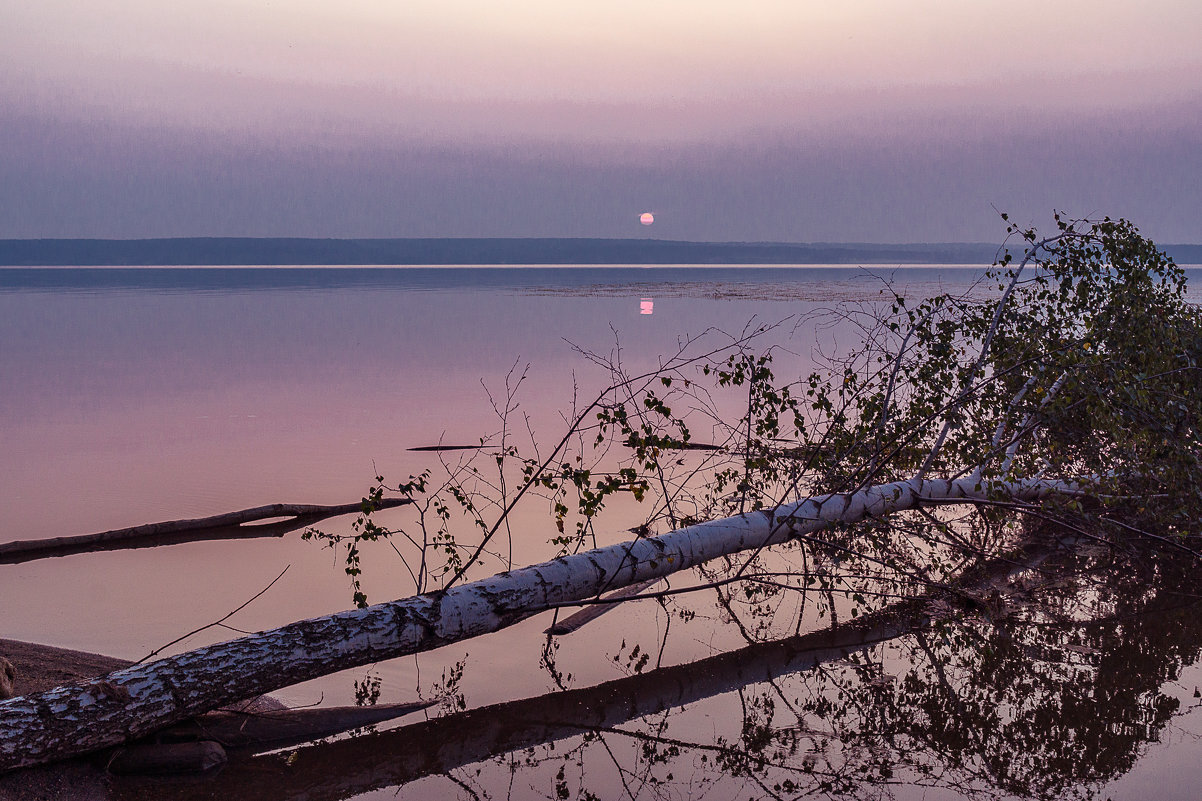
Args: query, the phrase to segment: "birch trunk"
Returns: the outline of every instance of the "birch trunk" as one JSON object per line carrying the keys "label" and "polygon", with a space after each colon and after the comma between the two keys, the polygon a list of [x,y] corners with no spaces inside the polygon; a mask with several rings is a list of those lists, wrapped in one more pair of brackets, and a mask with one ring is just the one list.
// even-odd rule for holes
{"label": "birch trunk", "polygon": [[[779,641],[755,644],[693,662],[657,669],[586,688],[554,692],[540,697],[512,701],[419,722],[364,738],[344,739],[299,751],[252,760],[233,760],[221,773],[203,784],[172,785],[174,801],[190,801],[228,797],[249,801],[271,801],[283,798],[303,798],[307,801],[335,801],[405,784],[426,776],[441,774],[497,756],[577,736],[591,729],[612,728],[760,682],[768,682],[864,651],[944,619],[931,605],[943,593],[933,593],[894,603],[874,613],[813,632]],[[1058,551],[1059,542],[1023,542],[1017,554],[982,564],[953,582],[958,589],[980,595],[994,588],[1004,588],[1009,576],[1036,567]],[[146,794],[128,793],[127,801],[155,798],[156,784]],[[955,614],[952,606],[945,604],[946,614]]]}
{"label": "birch trunk", "polygon": [[117,745],[217,707],[337,671],[431,649],[503,629],[547,609],[594,599],[602,593],[691,568],[715,558],[775,544],[837,524],[847,524],[924,504],[958,504],[997,498],[1025,501],[1076,488],[1060,482],[1016,482],[986,489],[976,478],[955,480],[915,480],[874,486],[854,493],[817,496],[794,504],[682,528],[663,535],[592,550],[437,592],[308,620],[114,672],[98,680],[0,702],[0,771],[47,762]]}

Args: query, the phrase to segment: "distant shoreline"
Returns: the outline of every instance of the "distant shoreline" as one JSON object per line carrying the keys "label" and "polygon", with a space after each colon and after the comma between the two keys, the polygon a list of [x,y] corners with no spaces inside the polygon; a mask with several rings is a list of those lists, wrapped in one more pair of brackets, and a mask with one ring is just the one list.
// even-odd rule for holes
{"label": "distant shoreline", "polygon": [[980,264],[992,262],[998,254],[998,246],[984,243],[884,244],[845,243],[699,242],[645,239],[505,238],[467,239],[176,238],[128,240],[80,239],[0,240],[0,266],[361,266],[540,265],[721,264]]}
{"label": "distant shoreline", "polygon": [[[232,266],[503,265],[728,264],[991,264],[1001,253],[996,243],[938,243],[916,244],[733,242],[698,242],[646,239],[503,238],[471,239],[168,238],[128,240],[100,239],[0,239],[0,266]],[[1178,261],[1202,261],[1202,245],[1171,246],[1181,251]]]}
{"label": "distant shoreline", "polygon": [[[0,266],[21,267],[56,266],[205,266],[532,265],[713,265],[976,264],[991,264],[1002,252],[997,244],[967,243],[872,244],[867,243],[698,242],[648,239],[525,238],[389,239],[228,238],[167,238],[127,240],[103,239],[0,239]],[[1202,245],[1168,245],[1167,249],[1179,263],[1202,263]]]}

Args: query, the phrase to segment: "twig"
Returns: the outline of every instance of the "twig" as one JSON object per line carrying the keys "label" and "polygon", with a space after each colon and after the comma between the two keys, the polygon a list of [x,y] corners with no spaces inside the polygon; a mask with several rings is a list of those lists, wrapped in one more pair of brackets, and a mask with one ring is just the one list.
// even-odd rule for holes
{"label": "twig", "polygon": [[235,609],[218,620],[196,629],[173,640],[148,654],[133,664],[143,663],[176,644],[194,635],[211,628],[222,625],[227,620],[248,606],[272,588],[289,569],[289,564],[263,589]]}

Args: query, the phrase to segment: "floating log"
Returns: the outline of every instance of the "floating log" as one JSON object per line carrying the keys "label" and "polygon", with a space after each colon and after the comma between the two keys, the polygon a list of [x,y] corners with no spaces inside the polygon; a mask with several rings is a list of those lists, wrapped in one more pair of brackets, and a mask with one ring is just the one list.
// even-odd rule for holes
{"label": "floating log", "polygon": [[[208,540],[276,537],[334,516],[393,508],[413,502],[407,498],[394,498],[371,502],[367,501],[338,505],[274,504],[203,518],[161,522],[85,535],[0,543],[0,564],[14,564],[44,558],[101,551],[153,547]],[[266,523],[254,523],[281,517],[290,519]]]}
{"label": "floating log", "polygon": [[408,448],[407,451],[414,452],[435,452],[465,450],[479,450],[486,446],[477,444],[475,445],[441,445],[421,446]]}
{"label": "floating log", "polygon": [[[489,446],[478,444],[464,445],[440,445],[421,446],[408,448],[407,451],[414,452],[436,452],[466,450],[480,450]],[[714,451],[723,450],[724,446],[711,444],[681,441],[665,447],[669,450],[699,450]],[[630,442],[624,443],[633,447]]]}
{"label": "floating log", "polygon": [[[662,450],[675,451],[693,450],[714,451],[726,450],[725,446],[690,441],[676,440],[675,441],[665,442],[658,445]],[[626,447],[635,448],[640,446],[633,437],[626,439],[623,443]]]}

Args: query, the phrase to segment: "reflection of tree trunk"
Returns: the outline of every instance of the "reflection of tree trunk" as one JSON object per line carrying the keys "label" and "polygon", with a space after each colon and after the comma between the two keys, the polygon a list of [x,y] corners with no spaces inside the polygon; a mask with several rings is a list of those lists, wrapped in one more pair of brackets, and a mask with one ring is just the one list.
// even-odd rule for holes
{"label": "reflection of tree trunk", "polygon": [[[330,506],[305,504],[274,504],[203,518],[162,522],[86,535],[0,543],[0,564],[13,564],[44,558],[99,551],[153,547],[205,540],[276,537],[334,516],[364,512],[364,501],[355,503]],[[391,508],[411,503],[407,498],[371,501],[372,510]],[[276,522],[253,525],[256,521],[280,517],[292,518]]]}
{"label": "reflection of tree trunk", "polygon": [[1037,481],[985,487],[974,478],[951,481],[915,479],[870,487],[854,493],[817,496],[794,504],[682,528],[666,534],[579,553],[438,592],[308,620],[114,672],[102,680],[0,702],[0,770],[56,760],[120,744],[208,710],[337,671],[431,649],[500,630],[548,609],[596,599],[601,593],[691,568],[722,556],[766,547],[820,530],[923,505],[951,505],[986,501],[1002,492],[1011,500],[1032,500],[1070,488],[1061,482]]}
{"label": "reflection of tree trunk", "polygon": [[[752,684],[768,681],[830,662],[914,631],[931,621],[930,601],[947,596],[933,594],[899,602],[843,625],[780,641],[752,645],[736,651],[579,690],[560,691],[532,699],[504,703],[415,724],[382,733],[309,747],[283,757],[276,755],[234,762],[210,780],[171,788],[174,799],[235,797],[263,801],[343,799],[372,790],[404,784],[425,776],[440,774],[495,756],[575,736],[587,730],[611,728],[634,719],[677,708]],[[1029,545],[1011,559],[990,560],[964,577],[957,587],[973,594],[997,585],[1014,573],[1036,566],[1054,552],[1050,546]],[[126,799],[154,798],[163,791],[162,785],[144,786],[136,782],[116,786],[116,797]]]}
{"label": "reflection of tree trunk", "polygon": [[226,762],[228,749],[249,749],[264,751],[293,746],[383,722],[432,706],[436,702],[417,702],[401,704],[322,708],[275,709],[254,711],[227,710],[210,713],[158,732],[149,739],[115,749],[104,761],[108,771],[121,774],[183,774],[203,772]]}
{"label": "reflection of tree trunk", "polygon": [[207,714],[156,733],[153,739],[162,742],[179,742],[205,740],[215,741],[227,748],[239,748],[265,751],[303,743],[398,718],[434,705],[433,701],[415,702],[364,706],[270,709],[263,711],[224,710]]}

